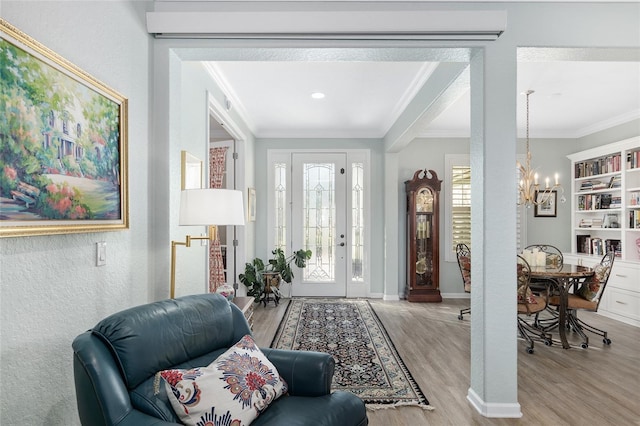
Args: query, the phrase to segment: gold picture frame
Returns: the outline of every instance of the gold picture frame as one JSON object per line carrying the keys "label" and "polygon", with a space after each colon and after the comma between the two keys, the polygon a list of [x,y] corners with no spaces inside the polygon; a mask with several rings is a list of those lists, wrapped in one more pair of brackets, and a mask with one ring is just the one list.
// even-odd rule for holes
{"label": "gold picture frame", "polygon": [[181,153],[181,190],[190,189],[198,189],[202,188],[203,168],[203,161],[192,154],[183,150]]}
{"label": "gold picture frame", "polygon": [[0,83],[0,90],[7,95],[7,120],[0,124],[0,134],[11,134],[12,138],[4,138],[0,148],[0,237],[11,237],[111,231],[129,229],[127,145],[127,99],[70,62],[0,18],[0,61],[7,72]]}

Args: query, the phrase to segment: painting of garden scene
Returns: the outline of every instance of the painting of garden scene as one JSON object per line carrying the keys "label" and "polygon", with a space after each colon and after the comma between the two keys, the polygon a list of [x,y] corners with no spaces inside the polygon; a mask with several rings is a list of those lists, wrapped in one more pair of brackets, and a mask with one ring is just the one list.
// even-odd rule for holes
{"label": "painting of garden scene", "polygon": [[123,218],[122,157],[125,145],[122,140],[121,124],[124,99],[113,98],[93,89],[83,73],[63,72],[64,60],[58,63],[43,59],[5,38],[4,33],[0,43],[0,161],[0,223],[13,225],[43,220],[45,224],[60,221],[98,221],[112,221],[121,222]]}

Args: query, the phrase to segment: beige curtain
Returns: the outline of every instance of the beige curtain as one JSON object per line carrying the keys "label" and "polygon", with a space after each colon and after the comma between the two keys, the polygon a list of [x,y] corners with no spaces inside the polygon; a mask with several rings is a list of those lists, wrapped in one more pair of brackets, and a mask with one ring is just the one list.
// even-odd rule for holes
{"label": "beige curtain", "polygon": [[[209,268],[210,272],[209,287],[209,292],[214,293],[219,286],[225,283],[224,268],[224,264],[219,237],[210,244],[209,253]],[[210,148],[209,159],[210,180],[209,184],[210,188],[221,188],[224,180],[226,160],[226,155],[228,147],[220,147],[218,148]]]}

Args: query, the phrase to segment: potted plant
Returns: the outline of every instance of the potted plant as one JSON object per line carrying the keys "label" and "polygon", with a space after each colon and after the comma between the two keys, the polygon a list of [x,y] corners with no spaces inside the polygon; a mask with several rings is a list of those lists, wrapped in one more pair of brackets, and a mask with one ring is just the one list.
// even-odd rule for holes
{"label": "potted plant", "polygon": [[302,268],[306,267],[306,261],[311,258],[311,250],[299,250],[286,257],[284,251],[280,248],[272,250],[272,256],[265,265],[263,260],[259,258],[253,259],[252,263],[245,263],[245,273],[239,275],[239,279],[247,288],[247,295],[254,297],[255,302],[260,302],[262,298],[266,306],[266,297],[268,292],[274,293],[276,297],[276,305],[279,300],[280,296],[278,287],[281,280],[290,284],[294,276],[291,264],[294,263],[296,267]]}

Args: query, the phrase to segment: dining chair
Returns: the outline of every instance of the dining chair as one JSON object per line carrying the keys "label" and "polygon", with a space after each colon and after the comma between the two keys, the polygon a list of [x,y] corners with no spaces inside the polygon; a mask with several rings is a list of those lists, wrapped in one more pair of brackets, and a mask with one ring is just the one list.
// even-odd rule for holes
{"label": "dining chair", "polygon": [[[581,347],[585,349],[588,348],[589,340],[584,331],[588,331],[592,333],[603,337],[603,342],[606,346],[611,344],[607,331],[596,328],[578,318],[578,310],[597,312],[601,300],[607,285],[608,280],[614,263],[615,256],[613,251],[608,251],[602,258],[600,262],[594,268],[595,274],[582,282],[577,290],[573,293],[568,294],[567,305],[567,322],[566,327],[571,328],[579,334],[583,339]],[[560,298],[553,294],[549,299],[550,306],[558,307],[560,303]]]}
{"label": "dining chair", "polygon": [[[545,253],[545,267],[548,269],[554,269],[559,270],[563,268],[564,258],[561,250],[554,246],[549,244],[532,244],[527,246],[524,250],[536,250]],[[549,279],[537,278],[532,278],[530,285],[531,290],[538,295],[545,291],[550,291],[558,295],[555,281]],[[538,328],[543,328],[546,330],[557,327],[557,311],[548,306],[547,311],[551,314],[551,318],[544,319],[540,317],[540,311],[535,317],[535,323]]]}
{"label": "dining chair", "polygon": [[525,246],[525,250],[537,250],[545,253],[546,267],[549,268],[561,269],[563,265],[563,255],[561,251],[556,247],[552,245],[546,244],[534,244],[526,247]]}
{"label": "dining chair", "polygon": [[530,317],[546,309],[548,301],[549,292],[545,291],[538,294],[533,293],[530,288],[531,276],[531,270],[528,262],[522,256],[517,255],[517,323],[518,329],[522,337],[528,344],[526,348],[527,353],[532,354],[534,351],[534,340],[543,342],[548,346],[553,344],[552,336],[545,331],[536,327],[534,323],[527,322],[525,318]]}
{"label": "dining chair", "polygon": [[[548,269],[562,269],[564,260],[562,252],[555,246],[547,244],[533,244],[525,247],[525,250],[536,250],[545,253],[545,267]],[[533,291],[538,293],[548,288],[553,288],[553,283],[551,280],[537,279],[532,279],[530,288]]]}
{"label": "dining chair", "polygon": [[[463,243],[459,243],[456,247],[457,260],[460,270],[462,277],[464,289],[466,293],[471,293],[471,254],[470,249],[467,245]],[[463,321],[463,314],[471,314],[471,307],[468,307],[461,310],[458,319]]]}

